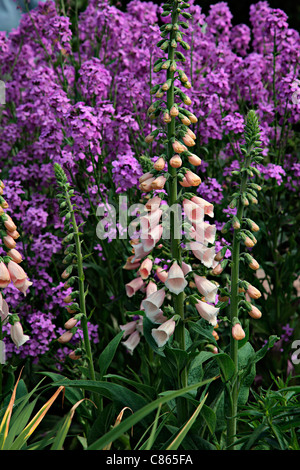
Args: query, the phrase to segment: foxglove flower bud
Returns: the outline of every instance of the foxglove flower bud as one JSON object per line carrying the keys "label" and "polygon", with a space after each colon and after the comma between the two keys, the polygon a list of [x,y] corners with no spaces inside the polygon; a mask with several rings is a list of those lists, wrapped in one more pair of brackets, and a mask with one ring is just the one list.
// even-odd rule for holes
{"label": "foxglove flower bud", "polygon": [[202,161],[197,155],[191,154],[193,155],[189,155],[188,158],[189,163],[194,166],[200,166],[202,162]]}
{"label": "foxglove flower bud", "polygon": [[232,328],[232,337],[236,340],[241,340],[245,338],[245,333],[240,323],[236,323]]}
{"label": "foxglove flower bud", "polygon": [[78,320],[74,317],[72,318],[70,318],[64,325],[65,328],[69,330],[75,327],[78,322]]}
{"label": "foxglove flower bud", "polygon": [[249,284],[247,288],[247,292],[250,298],[257,299],[261,297],[261,292],[256,288],[253,285]]}
{"label": "foxglove flower bud", "polygon": [[73,335],[74,334],[70,331],[67,331],[61,335],[58,339],[58,342],[62,344],[66,344],[67,343],[72,339]]}
{"label": "foxglove flower bud", "polygon": [[253,304],[251,307],[251,310],[248,311],[248,314],[254,319],[260,319],[262,315],[261,311],[255,306]]}
{"label": "foxglove flower bud", "polygon": [[7,235],[3,237],[3,242],[5,246],[9,249],[14,249],[16,247],[16,243],[14,239],[9,235]]}
{"label": "foxglove flower bud", "polygon": [[179,142],[178,141],[174,141],[172,145],[173,149],[175,153],[179,153],[179,154],[185,151],[186,149],[186,147]]}
{"label": "foxglove flower bud", "polygon": [[176,168],[180,168],[182,165],[182,160],[180,156],[179,155],[175,155],[170,159],[170,163],[169,161],[171,167]]}
{"label": "foxglove flower bud", "polygon": [[165,160],[163,158],[159,158],[154,164],[154,169],[158,171],[160,171],[164,169],[165,165]]}
{"label": "foxglove flower bud", "polygon": [[201,184],[201,180],[199,176],[198,175],[194,173],[189,170],[188,170],[185,175],[185,177],[188,183],[192,186],[199,186]]}
{"label": "foxglove flower bud", "polygon": [[151,185],[152,187],[152,189],[163,189],[166,181],[166,178],[164,176],[160,176],[155,179],[154,180]]}
{"label": "foxglove flower bud", "polygon": [[17,226],[16,226],[11,218],[11,217],[6,214],[6,216],[5,214],[6,220],[4,221],[4,225],[7,231],[14,232],[16,229],[17,231]]}

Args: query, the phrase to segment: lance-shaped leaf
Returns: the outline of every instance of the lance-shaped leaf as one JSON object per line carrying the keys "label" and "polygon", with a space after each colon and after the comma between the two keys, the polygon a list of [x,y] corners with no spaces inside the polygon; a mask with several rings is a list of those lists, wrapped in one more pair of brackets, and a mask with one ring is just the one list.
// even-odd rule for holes
{"label": "lance-shaped leaf", "polygon": [[16,439],[10,447],[10,450],[20,450],[24,445],[35,430],[45,416],[51,406],[56,399],[60,392],[66,388],[64,386],[60,386],[57,390],[53,395],[37,413],[30,422],[23,430]]}

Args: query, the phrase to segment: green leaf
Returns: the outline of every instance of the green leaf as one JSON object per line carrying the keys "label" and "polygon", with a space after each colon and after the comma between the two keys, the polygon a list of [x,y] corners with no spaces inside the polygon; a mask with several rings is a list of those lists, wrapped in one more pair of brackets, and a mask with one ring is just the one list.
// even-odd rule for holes
{"label": "green leaf", "polygon": [[134,411],[139,409],[146,405],[146,400],[136,393],[120,385],[112,383],[98,381],[86,380],[74,380],[72,381],[67,381],[57,382],[52,385],[63,385],[67,388],[69,387],[74,388],[78,388],[89,391],[93,393],[97,393],[121,405],[130,407]]}
{"label": "green leaf", "polygon": [[119,426],[113,429],[89,446],[87,450],[98,450],[102,449],[111,442],[113,442],[121,436],[126,432],[133,426],[139,422],[149,414],[153,412],[157,407],[174,399],[178,397],[186,394],[193,390],[213,381],[217,378],[214,377],[207,380],[187,387],[179,390],[166,392],[160,397],[153,402],[149,403],[122,422]]}
{"label": "green leaf", "polygon": [[191,417],[180,431],[172,442],[167,448],[167,450],[177,450],[181,443],[188,433],[198,416],[207,398],[207,394],[202,401],[200,403]]}
{"label": "green leaf", "polygon": [[198,334],[209,341],[209,343],[214,344],[215,346],[219,346],[218,345],[215,339],[212,334],[212,332],[214,328],[205,321],[205,323],[200,320],[196,323],[192,322],[188,322],[191,330]]}
{"label": "green leaf", "polygon": [[219,366],[221,374],[222,380],[225,382],[229,381],[233,376],[235,373],[235,366],[230,356],[225,353],[220,353],[214,355]]}
{"label": "green leaf", "polygon": [[124,334],[124,331],[122,331],[116,335],[110,342],[103,351],[100,355],[99,359],[100,379],[101,380],[105,374],[113,359],[120,342]]}
{"label": "green leaf", "polygon": [[204,404],[202,410],[201,415],[205,421],[211,434],[213,434],[215,430],[216,424],[216,415],[214,411],[208,406]]}
{"label": "green leaf", "polygon": [[61,425],[60,426],[56,436],[50,450],[62,450],[63,448],[64,442],[67,436],[68,431],[70,427],[76,408],[85,400],[88,400],[84,398],[75,404],[71,409]]}

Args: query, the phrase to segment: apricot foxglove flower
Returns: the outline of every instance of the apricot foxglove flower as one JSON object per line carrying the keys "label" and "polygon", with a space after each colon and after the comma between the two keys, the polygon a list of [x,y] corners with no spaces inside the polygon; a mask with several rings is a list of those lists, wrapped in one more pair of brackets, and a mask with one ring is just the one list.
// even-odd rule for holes
{"label": "apricot foxglove flower", "polygon": [[195,304],[197,310],[201,317],[208,321],[211,325],[216,326],[217,324],[217,317],[219,310],[219,308],[214,307],[214,306],[202,301],[197,300],[199,301]]}
{"label": "apricot foxglove flower", "polygon": [[205,298],[206,301],[211,303],[215,303],[218,287],[217,285],[210,281],[205,277],[203,276],[199,276],[195,274],[194,277],[195,283],[198,290]]}
{"label": "apricot foxglove flower", "polygon": [[0,288],[4,288],[8,286],[10,284],[11,280],[10,274],[4,262],[2,260],[0,263]]}
{"label": "apricot foxglove flower", "polygon": [[169,291],[177,295],[182,292],[183,292],[188,283],[187,282],[184,276],[183,270],[181,268],[178,264],[176,260],[170,268],[168,273],[168,277],[165,283],[166,287],[170,290]]}
{"label": "apricot foxglove flower", "polygon": [[151,272],[153,264],[153,262],[150,258],[146,258],[142,263],[139,269],[140,276],[141,276],[143,280],[146,280],[149,276]]}
{"label": "apricot foxglove flower", "polygon": [[137,277],[130,282],[125,285],[126,293],[128,297],[132,297],[135,293],[143,287],[144,283],[142,277]]}
{"label": "apricot foxglove flower", "polygon": [[191,241],[190,243],[189,241],[189,246],[193,253],[195,257],[201,261],[207,268],[211,268],[212,267],[214,263],[215,251],[215,247],[213,246],[208,248],[207,246],[199,242],[195,241]]}
{"label": "apricot foxglove flower", "polygon": [[153,293],[157,291],[157,287],[156,283],[150,280],[147,285],[146,290],[146,297],[148,297]]}
{"label": "apricot foxglove flower", "polygon": [[28,276],[20,265],[11,260],[8,264],[8,270],[12,281],[15,287],[26,296],[26,294],[28,289],[32,284],[33,283],[28,280]]}
{"label": "apricot foxglove flower", "polygon": [[200,206],[203,210],[205,215],[207,215],[210,217],[214,217],[214,208],[213,204],[198,196],[193,196],[191,199],[191,201]]}
{"label": "apricot foxglove flower", "polygon": [[122,331],[124,331],[124,337],[125,337],[133,333],[136,329],[136,320],[127,323],[127,324],[119,326]]}
{"label": "apricot foxglove flower", "polygon": [[10,332],[11,338],[14,343],[17,347],[18,348],[21,346],[30,339],[29,336],[24,334],[22,326],[20,322],[18,321],[11,325]]}
{"label": "apricot foxglove flower", "polygon": [[158,346],[158,347],[162,347],[167,343],[169,339],[173,334],[175,329],[176,323],[173,319],[175,317],[172,317],[172,318],[163,323],[156,329],[152,329],[151,334]]}
{"label": "apricot foxglove flower", "polygon": [[164,301],[166,293],[164,288],[163,288],[159,290],[155,292],[154,292],[145,299],[143,300],[142,305],[145,310],[146,316],[151,319],[152,317],[153,319],[156,314],[160,313],[160,308],[162,305]]}
{"label": "apricot foxglove flower", "polygon": [[124,347],[125,346],[129,353],[132,355],[135,348],[136,348],[140,341],[140,334],[137,330],[130,334],[130,335],[127,340],[121,343]]}

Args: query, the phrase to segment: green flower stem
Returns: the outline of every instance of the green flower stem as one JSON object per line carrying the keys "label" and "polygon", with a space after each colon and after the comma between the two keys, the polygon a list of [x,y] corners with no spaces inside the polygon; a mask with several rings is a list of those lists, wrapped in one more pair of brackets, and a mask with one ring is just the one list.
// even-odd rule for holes
{"label": "green flower stem", "polygon": [[84,341],[85,349],[88,360],[90,376],[91,380],[95,380],[95,373],[88,331],[87,321],[86,306],[85,297],[84,280],[85,280],[83,268],[83,261],[81,249],[80,235],[76,221],[74,212],[70,197],[66,190],[66,200],[71,216],[71,221],[73,226],[74,232],[74,238],[76,247],[77,263],[78,276],[79,294],[79,298],[80,312],[83,313],[83,317],[81,319],[81,325],[83,332]]}
{"label": "green flower stem", "polygon": [[[231,393],[232,401],[232,405],[227,422],[227,446],[232,446],[236,439],[237,421],[236,417],[237,413],[238,390],[239,386],[237,377],[238,371],[238,341],[234,339],[231,334],[230,341],[230,355],[235,367],[235,374],[232,385]],[[240,229],[234,231],[232,251],[231,274],[230,306],[230,319],[232,323],[234,318],[238,318],[238,303],[239,273],[240,251],[240,240],[239,235]],[[237,218],[241,223],[244,213],[244,207],[240,197],[237,206]],[[248,176],[246,171],[244,171],[241,181],[240,188],[240,194],[241,196],[246,189]],[[250,154],[251,148],[250,148],[245,159],[244,168],[248,168],[250,166],[251,160]]]}
{"label": "green flower stem", "polygon": [[[176,327],[175,334],[180,348],[184,350],[186,349],[185,341],[184,318],[184,294],[183,292],[178,295],[173,295],[173,302],[175,313],[180,315],[181,320]],[[169,203],[170,207],[177,202],[178,196],[178,187],[177,170],[169,165],[168,166],[168,171],[170,175],[169,186]],[[176,260],[180,265],[181,261],[181,256],[180,239],[175,238],[174,214],[171,212],[171,228],[170,232],[171,240],[171,248],[172,258]],[[172,117],[171,122],[167,124],[168,147],[168,160],[169,162],[174,153],[172,145],[172,140],[175,136],[176,118]],[[174,104],[174,71],[167,69],[167,80],[172,80],[172,83],[167,92],[167,109],[170,110]],[[184,399],[180,398],[178,400],[178,418],[180,422],[184,422],[186,407],[186,403]],[[183,388],[187,386],[187,370],[185,367],[181,375],[181,381],[178,385]],[[178,20],[178,12],[176,11],[178,7],[178,2],[174,2],[172,17],[172,25],[176,24]],[[168,59],[173,61],[175,56],[175,48],[169,45],[168,52]],[[170,32],[170,43],[175,37],[173,28]]]}
{"label": "green flower stem", "polygon": [[[77,225],[73,208],[68,191],[65,191],[66,196],[66,200],[71,216],[71,222],[73,226],[74,233],[74,237],[76,249],[77,261],[78,283],[79,297],[79,301],[80,311],[83,315],[80,321],[83,333],[83,337],[86,355],[88,361],[88,365],[90,377],[91,380],[95,381],[96,378],[90,342],[88,330],[88,322],[86,309],[85,294],[85,288],[84,283],[85,279],[83,267],[83,260],[81,248],[80,234]],[[102,400],[97,392],[94,396],[94,400],[98,410],[98,412],[101,412],[103,408],[103,404]]]}

